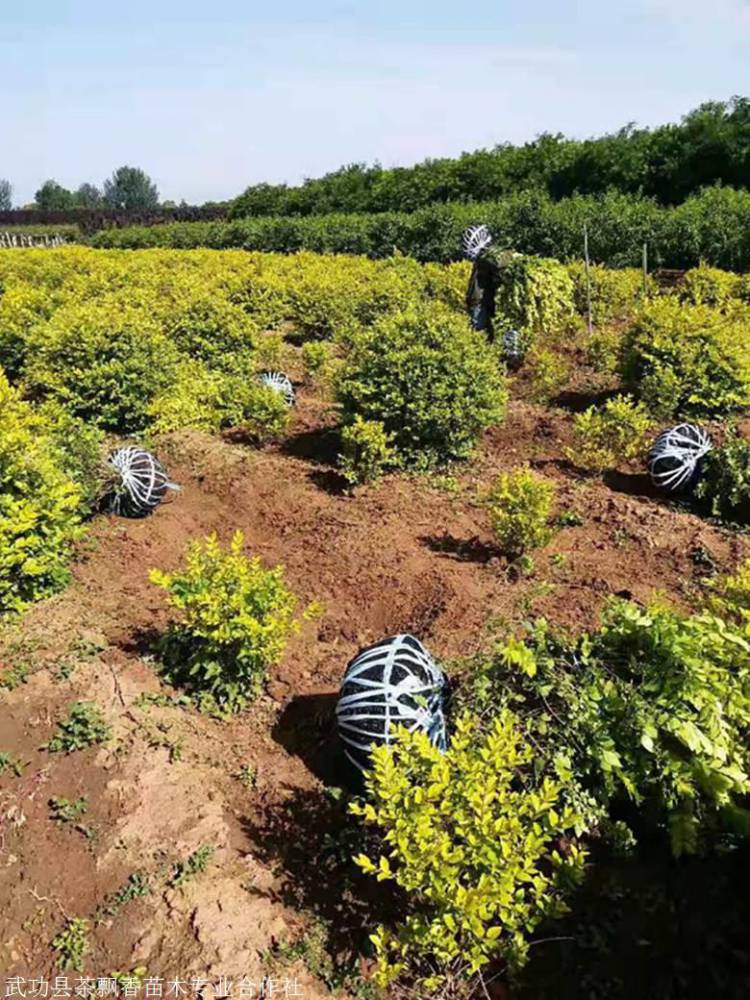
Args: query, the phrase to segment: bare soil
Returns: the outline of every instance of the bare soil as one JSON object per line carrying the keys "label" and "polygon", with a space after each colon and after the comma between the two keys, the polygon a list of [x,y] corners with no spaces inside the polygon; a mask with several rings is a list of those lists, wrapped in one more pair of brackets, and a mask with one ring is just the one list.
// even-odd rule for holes
{"label": "bare soil", "polygon": [[[96,977],[144,966],[151,977],[295,978],[305,998],[325,996],[334,978],[318,940],[356,970],[369,912],[356,895],[372,888],[338,860],[350,852],[339,804],[324,786],[341,784],[344,774],[331,720],[336,691],[347,662],[360,647],[389,633],[414,631],[444,664],[486,648],[495,636],[540,615],[576,632],[595,625],[603,602],[613,593],[644,603],[658,593],[679,607],[690,607],[708,573],[732,571],[750,551],[748,540],[658,498],[639,467],[625,468],[602,478],[587,477],[564,458],[574,408],[587,400],[571,392],[562,406],[546,408],[516,399],[503,426],[486,435],[475,460],[442,476],[394,476],[347,496],[333,464],[337,441],[326,403],[303,389],[291,435],[279,445],[256,452],[241,442],[185,433],[161,441],[159,452],[182,491],[147,520],[134,521],[98,516],[73,568],[73,582],[63,594],[34,608],[1,637],[0,677],[27,665],[26,681],[2,693],[0,749],[24,761],[23,774],[0,776],[0,968],[6,976],[49,977],[58,971],[51,942],[69,917],[89,917],[91,946],[82,974]],[[270,678],[267,691],[249,710],[229,721],[216,720],[181,704],[143,704],[143,693],[180,695],[162,684],[148,650],[169,619],[162,592],[147,581],[150,567],[176,568],[188,541],[215,530],[225,540],[239,527],[250,550],[271,564],[281,562],[302,606],[315,599],[325,608],[319,619],[305,623]],[[494,548],[481,498],[498,472],[529,461],[558,486],[559,511],[578,514],[580,526],[564,527],[535,559],[534,573],[517,579]],[[76,700],[93,700],[102,708],[114,731],[108,744],[67,755],[48,753],[43,746]],[[94,836],[50,819],[51,796],[87,797],[88,810],[81,820]],[[207,868],[179,886],[172,885],[177,864],[205,845],[214,849]],[[148,877],[149,893],[114,906],[112,898],[136,872]],[[242,765],[250,765],[256,782],[240,780]]]}

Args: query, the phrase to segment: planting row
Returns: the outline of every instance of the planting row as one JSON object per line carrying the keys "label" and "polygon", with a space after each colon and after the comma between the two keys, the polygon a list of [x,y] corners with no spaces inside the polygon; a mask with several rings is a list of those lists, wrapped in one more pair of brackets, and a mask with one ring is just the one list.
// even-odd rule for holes
{"label": "planting row", "polygon": [[[469,273],[467,265],[422,265],[403,257],[377,263],[364,258],[155,251],[134,254],[69,249],[7,252],[0,256],[0,360],[3,370],[0,427],[3,553],[0,610],[14,609],[57,588],[64,578],[68,552],[84,518],[98,506],[108,484],[102,460],[106,434],[142,438],[187,427],[208,431],[239,428],[246,443],[260,443],[285,435],[295,391],[283,369],[288,367],[297,381],[313,382],[338,405],[342,474],[353,484],[370,481],[389,470],[421,469],[469,456],[483,430],[503,421],[509,391],[508,360],[529,370],[551,391],[559,384],[560,342],[578,337],[601,366],[618,370],[626,396],[576,417],[574,463],[594,471],[614,466],[642,452],[650,434],[676,414],[721,418],[750,406],[748,280],[705,268],[694,271],[677,292],[660,296],[634,272],[594,268],[588,282],[582,266],[516,256],[504,262],[496,294],[496,344],[470,328],[462,300]],[[725,516],[744,520],[750,471],[746,440],[736,436],[709,458],[712,484],[705,496]],[[581,311],[588,311],[588,284],[596,330],[589,338]],[[266,329],[290,324],[287,339]]]}

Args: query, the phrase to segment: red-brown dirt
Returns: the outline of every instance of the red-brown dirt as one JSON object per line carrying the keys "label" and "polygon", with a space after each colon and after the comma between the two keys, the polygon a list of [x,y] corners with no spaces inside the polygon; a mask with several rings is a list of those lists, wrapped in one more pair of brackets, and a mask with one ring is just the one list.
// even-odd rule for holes
{"label": "red-brown dirt", "polygon": [[[512,402],[506,424],[486,435],[474,461],[443,476],[395,476],[346,496],[332,463],[336,439],[324,404],[302,394],[292,434],[281,445],[255,452],[244,445],[187,432],[162,441],[158,449],[183,491],[144,521],[97,517],[73,567],[73,583],[62,595],[35,607],[3,636],[0,656],[7,671],[27,663],[28,679],[3,695],[1,749],[26,762],[22,775],[0,777],[0,967],[6,975],[52,976],[56,965],[50,941],[73,915],[91,918],[91,946],[83,974],[98,977],[141,966],[156,977],[296,977],[305,997],[325,996],[325,970],[314,927],[340,952],[359,942],[367,916],[336,876],[336,851],[348,846],[329,842],[341,807],[323,792],[323,779],[335,785],[339,758],[331,723],[333,698],[347,661],[362,646],[386,634],[412,630],[450,670],[450,660],[485,649],[494,637],[539,614],[577,632],[595,624],[603,602],[614,593],[645,603],[656,592],[685,608],[699,595],[708,559],[718,571],[731,571],[750,550],[747,540],[660,500],[635,466],[600,479],[586,477],[563,458],[572,423],[570,410]],[[227,722],[211,718],[183,705],[136,702],[144,692],[177,694],[163,686],[148,655],[150,640],[169,620],[162,592],[147,580],[150,567],[176,568],[189,540],[215,530],[226,540],[239,527],[250,550],[271,564],[281,562],[302,606],[315,599],[324,607],[318,620],[305,622],[270,679],[267,692],[247,712]],[[497,473],[527,461],[557,484],[559,510],[579,514],[581,526],[563,528],[536,558],[533,575],[513,580],[493,546],[481,497]],[[74,700],[96,700],[115,731],[108,744],[65,756],[40,749]],[[95,831],[93,839],[49,817],[48,799],[87,796],[88,810],[81,822]],[[152,890],[94,921],[95,912],[136,872],[148,874]],[[206,871],[175,888],[168,885],[175,864],[203,845],[215,849]],[[258,774],[254,784],[237,778],[246,763]]]}

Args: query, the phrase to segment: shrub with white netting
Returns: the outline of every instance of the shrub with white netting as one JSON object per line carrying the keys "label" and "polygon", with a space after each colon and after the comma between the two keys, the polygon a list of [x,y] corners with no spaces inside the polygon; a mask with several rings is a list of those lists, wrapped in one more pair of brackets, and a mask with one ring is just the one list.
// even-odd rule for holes
{"label": "shrub with white netting", "polygon": [[362,771],[369,766],[371,748],[379,744],[390,744],[396,727],[403,726],[410,731],[423,730],[435,746],[442,750],[446,749],[446,729],[444,713],[446,677],[421,642],[412,635],[401,634],[385,639],[364,649],[349,663],[340,691],[336,712],[339,732],[347,757]]}

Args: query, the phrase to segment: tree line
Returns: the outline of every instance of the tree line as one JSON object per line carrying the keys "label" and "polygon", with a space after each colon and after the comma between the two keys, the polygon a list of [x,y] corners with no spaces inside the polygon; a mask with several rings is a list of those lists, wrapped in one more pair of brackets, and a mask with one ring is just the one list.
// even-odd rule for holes
{"label": "tree line", "polygon": [[[64,212],[80,209],[99,209],[130,212],[151,210],[159,207],[159,193],[156,185],[143,169],[122,165],[100,187],[87,181],[74,190],[67,189],[53,179],[46,180],[35,193],[33,204],[29,208],[47,212]],[[13,207],[13,188],[8,180],[0,179],[0,211],[11,211]]]}
{"label": "tree line", "polygon": [[[750,189],[750,98],[735,97],[726,102],[706,102],[678,122],[649,129],[627,125],[615,133],[584,140],[567,139],[561,134],[546,133],[522,145],[503,144],[450,158],[428,159],[414,166],[385,169],[379,165],[351,164],[297,186],[263,183],[250,186],[227,207],[230,218],[281,216],[287,217],[347,213],[413,212],[434,204],[494,202],[521,192],[535,192],[556,201],[575,195],[592,195],[615,192],[649,198],[663,206],[677,205],[705,187],[720,185],[741,189]],[[100,186],[86,182],[72,192],[51,178],[40,187],[30,208],[42,211],[105,210],[132,213],[177,207],[171,202],[160,203],[156,183],[140,168],[123,166]],[[0,180],[0,212],[12,209],[12,189],[8,180]],[[211,202],[205,207],[224,208],[221,203]]]}
{"label": "tree line", "polygon": [[627,125],[615,133],[581,141],[547,133],[522,145],[500,144],[493,149],[461,154],[458,158],[429,159],[415,166],[385,169],[378,165],[352,164],[297,186],[261,183],[248,187],[232,206],[231,216],[311,215],[338,212],[410,212],[435,203],[493,201],[521,191],[539,191],[557,200],[576,194],[594,194],[611,191],[647,196],[666,206],[679,203],[704,187],[719,184],[741,188],[750,188],[750,98],[736,97],[727,102],[705,102],[679,122],[650,129]]}

